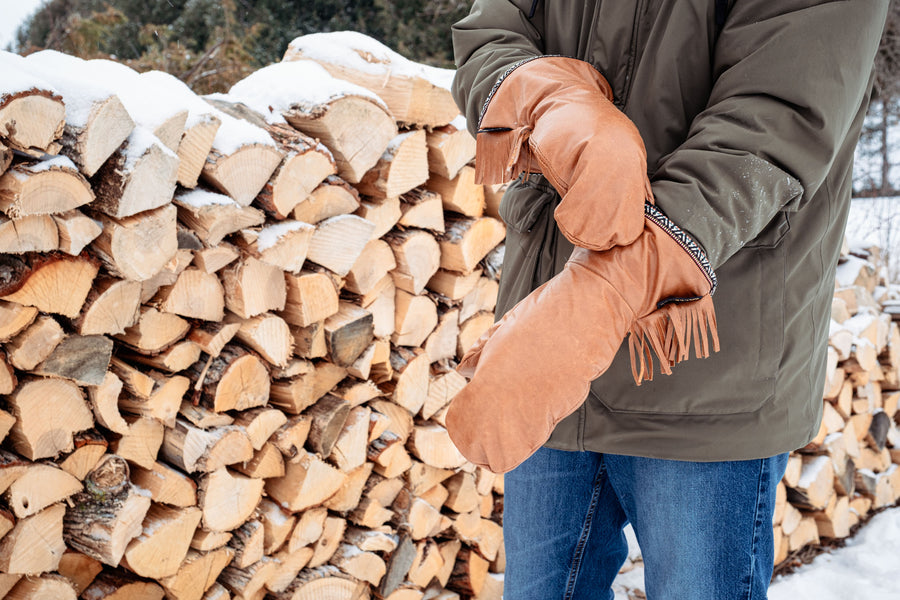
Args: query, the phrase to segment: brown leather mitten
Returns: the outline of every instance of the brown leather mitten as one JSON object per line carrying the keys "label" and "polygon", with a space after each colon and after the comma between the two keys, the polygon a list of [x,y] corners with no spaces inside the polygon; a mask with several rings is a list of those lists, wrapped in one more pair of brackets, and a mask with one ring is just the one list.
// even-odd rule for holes
{"label": "brown leather mitten", "polygon": [[651,348],[658,358],[661,371],[668,374],[672,365],[688,357],[692,339],[697,357],[709,356],[710,346],[706,332],[711,333],[713,350],[719,350],[712,299],[716,279],[702,249],[653,205],[646,203],[643,231],[634,243],[599,252],[577,247],[561,272],[517,304],[466,354],[458,370],[472,380],[451,402],[446,420],[451,439],[469,461],[499,473],[512,469],[545,443],[557,423],[578,408],[586,399],[591,381],[607,370],[626,335],[630,335],[632,368],[636,383],[652,378]]}
{"label": "brown leather mitten", "polygon": [[479,122],[477,141],[476,182],[499,183],[513,179],[522,172],[541,172],[563,197],[554,214],[560,230],[574,245],[595,250],[631,243],[643,229],[643,205],[646,199],[652,202],[652,191],[647,175],[645,146],[635,125],[613,105],[611,88],[601,74],[588,63],[577,59],[557,56],[542,56],[516,64],[498,81],[487,101]]}

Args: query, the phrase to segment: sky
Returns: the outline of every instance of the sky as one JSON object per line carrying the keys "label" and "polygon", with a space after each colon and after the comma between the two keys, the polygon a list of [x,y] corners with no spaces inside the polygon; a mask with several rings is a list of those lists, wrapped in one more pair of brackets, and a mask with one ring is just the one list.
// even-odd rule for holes
{"label": "sky", "polygon": [[44,0],[0,0],[0,49],[6,50],[9,44],[13,43],[16,31],[18,27],[23,21],[37,10]]}

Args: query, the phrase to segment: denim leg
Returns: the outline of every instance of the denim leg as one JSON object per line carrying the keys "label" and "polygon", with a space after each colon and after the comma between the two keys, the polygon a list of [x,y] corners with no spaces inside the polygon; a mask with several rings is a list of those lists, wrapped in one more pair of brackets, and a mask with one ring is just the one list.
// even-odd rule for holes
{"label": "denim leg", "polygon": [[788,457],[785,453],[768,459],[701,463],[605,455],[606,470],[632,525],[641,548],[645,567],[645,583],[648,600],[765,600],[772,573],[774,557],[772,523],[777,485],[783,475]]}
{"label": "denim leg", "polygon": [[504,478],[504,538],[506,557],[504,600],[612,600],[611,584],[627,555],[627,543],[622,531],[626,518],[604,473],[602,455],[589,452],[571,452],[542,448]]}

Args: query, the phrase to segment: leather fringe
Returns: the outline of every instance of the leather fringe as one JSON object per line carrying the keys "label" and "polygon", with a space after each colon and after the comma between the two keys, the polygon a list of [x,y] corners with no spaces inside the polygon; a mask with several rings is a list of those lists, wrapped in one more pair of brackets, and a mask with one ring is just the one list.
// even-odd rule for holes
{"label": "leather fringe", "polygon": [[636,384],[640,385],[645,380],[653,380],[653,363],[652,354],[656,354],[661,373],[671,375],[671,367],[689,358],[692,342],[696,358],[707,358],[711,351],[717,352],[719,348],[716,319],[712,297],[708,294],[699,299],[687,302],[675,302],[668,304],[646,316],[635,321],[630,331],[629,344],[632,372]]}
{"label": "leather fringe", "polygon": [[501,130],[486,130],[478,132],[476,138],[476,147],[475,184],[500,184],[515,179],[524,168],[517,168],[524,149],[530,160],[530,152],[526,147],[529,138],[533,130],[531,126],[523,126],[517,129]]}

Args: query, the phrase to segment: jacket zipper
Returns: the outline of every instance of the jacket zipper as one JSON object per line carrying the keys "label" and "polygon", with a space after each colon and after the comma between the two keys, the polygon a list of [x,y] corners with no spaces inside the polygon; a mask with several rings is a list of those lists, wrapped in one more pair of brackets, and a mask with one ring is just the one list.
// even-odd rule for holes
{"label": "jacket zipper", "polygon": [[624,112],[624,109],[627,104],[632,86],[634,71],[637,60],[636,61],[637,48],[639,40],[640,26],[644,11],[645,0],[639,0],[636,6],[634,20],[626,70],[625,81],[625,88],[621,99],[618,104],[620,109]]}

